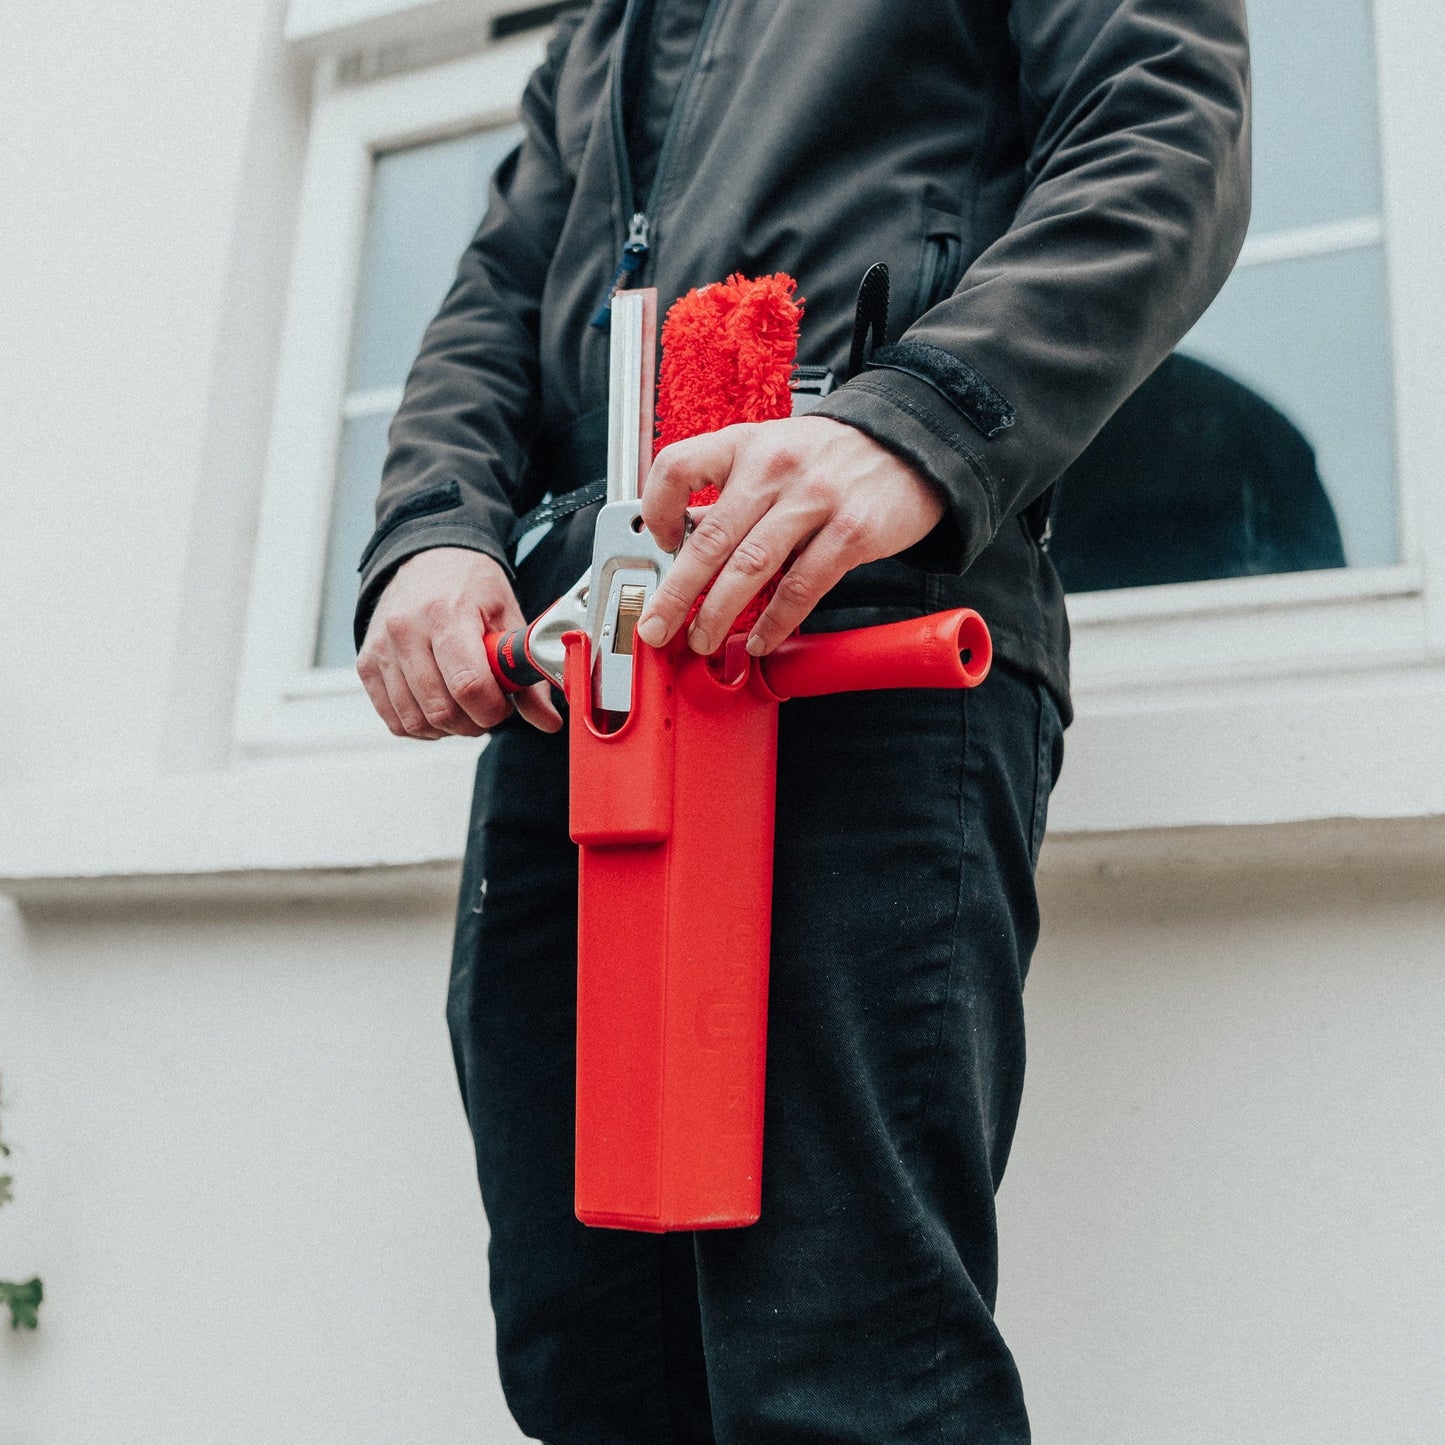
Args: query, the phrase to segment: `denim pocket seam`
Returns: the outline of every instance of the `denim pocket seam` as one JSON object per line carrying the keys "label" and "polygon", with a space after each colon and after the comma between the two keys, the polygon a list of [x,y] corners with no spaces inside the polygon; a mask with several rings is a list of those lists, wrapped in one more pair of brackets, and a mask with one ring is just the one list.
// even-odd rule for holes
{"label": "denim pocket seam", "polygon": [[1050,731],[1046,724],[1051,702],[1042,684],[1035,683],[1034,688],[1037,710],[1035,772],[1029,839],[1030,862],[1033,868],[1037,868],[1046,826],[1048,800],[1052,784],[1052,771],[1050,763],[1051,742]]}

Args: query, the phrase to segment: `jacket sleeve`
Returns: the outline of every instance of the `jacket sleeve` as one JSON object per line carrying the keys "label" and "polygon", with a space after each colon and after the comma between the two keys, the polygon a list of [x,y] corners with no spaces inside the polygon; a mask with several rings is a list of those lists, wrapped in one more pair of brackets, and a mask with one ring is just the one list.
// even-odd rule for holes
{"label": "jacket sleeve", "polygon": [[572,182],[558,150],[555,123],[556,80],[581,14],[563,19],[541,66],[530,79],[521,104],[523,140],[501,163],[492,181],[486,215],[463,256],[453,286],[425,334],[389,434],[389,447],[376,506],[377,526],[362,555],[360,593],[353,627],[359,649],[380,594],[398,565],[416,552],[440,546],[467,547],[490,555],[510,571],[504,543],[515,514],[511,499],[535,428],[539,393],[538,338],[540,302],[548,267],[568,209]]}
{"label": "jacket sleeve", "polygon": [[966,570],[1007,519],[1041,495],[1078,456],[1122,402],[1175,346],[1221,288],[1242,246],[1249,213],[1249,65],[1243,0],[1013,0],[1011,15],[1024,113],[1033,120],[1026,188],[1009,228],[968,267],[957,289],[816,410],[859,427],[942,485],[950,504],[948,565]]}

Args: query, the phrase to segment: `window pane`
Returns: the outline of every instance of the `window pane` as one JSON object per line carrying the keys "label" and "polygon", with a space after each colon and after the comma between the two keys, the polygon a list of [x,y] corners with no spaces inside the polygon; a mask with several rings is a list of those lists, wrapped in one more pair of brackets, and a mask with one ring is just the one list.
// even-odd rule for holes
{"label": "window pane", "polygon": [[484,213],[491,173],[520,138],[520,127],[511,125],[384,153],[375,160],[358,289],[348,379],[347,418],[342,422],[315,661],[321,667],[350,666],[355,656],[350,627],[357,591],[356,563],[373,526],[373,510],[391,414],[424,331],[454,278],[457,262]]}
{"label": "window pane", "polygon": [[338,472],[328,544],[322,609],[319,621],[315,661],[318,666],[351,666],[356,654],[351,631],[358,587],[357,564],[374,526],[374,503],[386,448],[390,411],[343,421],[338,452]]}
{"label": "window pane", "polygon": [[1379,213],[1380,201],[1375,68],[1370,0],[1248,0],[1254,87],[1254,204],[1251,229],[1254,235]]}
{"label": "window pane", "polygon": [[1379,247],[1240,270],[1173,358],[1131,398],[1062,483],[1057,507],[1053,556],[1067,588],[1073,592],[1393,561],[1396,523],[1383,261]]}
{"label": "window pane", "polygon": [[1396,514],[1390,380],[1383,252],[1377,248],[1238,271],[1182,347],[1257,391],[1301,430],[1315,450],[1318,470],[1339,524],[1348,565],[1385,565],[1396,559]]}
{"label": "window pane", "polygon": [[458,259],[484,212],[491,173],[520,138],[520,127],[506,127],[382,154],[375,162],[359,289],[348,388],[357,392],[402,384],[423,333],[453,277]]}

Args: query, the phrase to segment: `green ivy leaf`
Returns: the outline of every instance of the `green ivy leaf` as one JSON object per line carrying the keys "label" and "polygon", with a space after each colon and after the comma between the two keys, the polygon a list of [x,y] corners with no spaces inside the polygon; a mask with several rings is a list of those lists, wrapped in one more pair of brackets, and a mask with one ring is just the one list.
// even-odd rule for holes
{"label": "green ivy leaf", "polygon": [[9,1308],[12,1329],[23,1329],[36,1330],[38,1323],[38,1309],[43,1297],[42,1281],[37,1277],[23,1283],[0,1282],[0,1303]]}
{"label": "green ivy leaf", "polygon": [[7,1175],[0,1175],[0,1206],[13,1201],[13,1176]]}

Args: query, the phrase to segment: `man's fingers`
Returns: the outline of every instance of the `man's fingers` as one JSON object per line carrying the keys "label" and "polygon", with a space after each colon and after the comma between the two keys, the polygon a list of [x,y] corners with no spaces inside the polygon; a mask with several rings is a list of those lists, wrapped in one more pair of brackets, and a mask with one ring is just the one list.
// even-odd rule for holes
{"label": "man's fingers", "polygon": [[[647,606],[638,633],[651,646],[661,646],[670,640],[683,624],[700,594],[717,577],[739,546],[774,503],[774,493],[765,474],[757,475],[729,448],[737,467],[725,477],[727,488],[712,506],[690,509],[694,523],[667,574]],[[722,437],[732,427],[712,436]]]}
{"label": "man's fingers", "polygon": [[406,736],[406,729],[391,702],[379,665],[369,657],[358,661],[358,672],[372,705],[389,730],[396,736]]}
{"label": "man's fingers", "polygon": [[807,536],[813,525],[806,517],[775,506],[742,538],[713,582],[689,630],[689,645],[698,653],[709,654],[719,646],[740,612],[785,563],[789,555]]}
{"label": "man's fingers", "polygon": [[683,540],[684,518],[691,494],[712,484],[721,491],[728,480],[743,428],[730,427],[670,445],[659,453],[648,473],[642,499],[642,517],[658,544],[667,551],[675,551]]}
{"label": "man's fingers", "polygon": [[[426,724],[440,736],[454,733],[476,737],[480,730],[454,701],[433,653],[431,640],[424,629],[401,619],[390,619],[387,632],[396,663],[402,674],[410,694],[422,712]],[[405,723],[408,719],[402,708],[397,708]],[[396,695],[390,684],[388,689],[396,704]]]}
{"label": "man's fingers", "polygon": [[378,667],[391,708],[400,724],[404,735],[423,740],[434,740],[444,735],[429,724],[419,703],[412,693],[400,666],[394,657],[383,654],[378,660]]}
{"label": "man's fingers", "polygon": [[[509,696],[503,695],[503,705],[509,709],[512,705],[525,721],[542,731],[552,733],[560,731],[564,724],[561,716],[551,701],[551,684],[541,682]],[[501,611],[499,626],[487,629],[508,632],[523,628],[526,624],[514,595],[509,591]],[[490,668],[483,655],[483,666]],[[477,640],[480,648],[481,637],[479,632]]]}
{"label": "man's fingers", "polygon": [[850,569],[868,558],[859,554],[857,530],[853,523],[836,520],[818,532],[784,574],[773,597],[753,628],[747,643],[748,651],[755,656],[766,655],[789,637],[818,602]]}
{"label": "man's fingers", "polygon": [[557,733],[563,726],[563,720],[551,701],[549,683],[538,683],[513,695],[512,699],[520,715],[533,726],[547,733]]}
{"label": "man's fingers", "polygon": [[697,521],[668,572],[647,605],[637,633],[648,645],[661,646],[671,639],[682,626],[699,594],[718,574],[740,541],[748,534],[766,505],[758,500],[750,506],[739,491],[731,502],[720,501],[709,508],[695,510]]}
{"label": "man's fingers", "polygon": [[479,617],[474,623],[460,621],[445,628],[433,637],[432,651],[445,688],[456,705],[474,725],[477,733],[494,727],[510,715],[510,705],[492,674],[483,639],[482,625]]}

